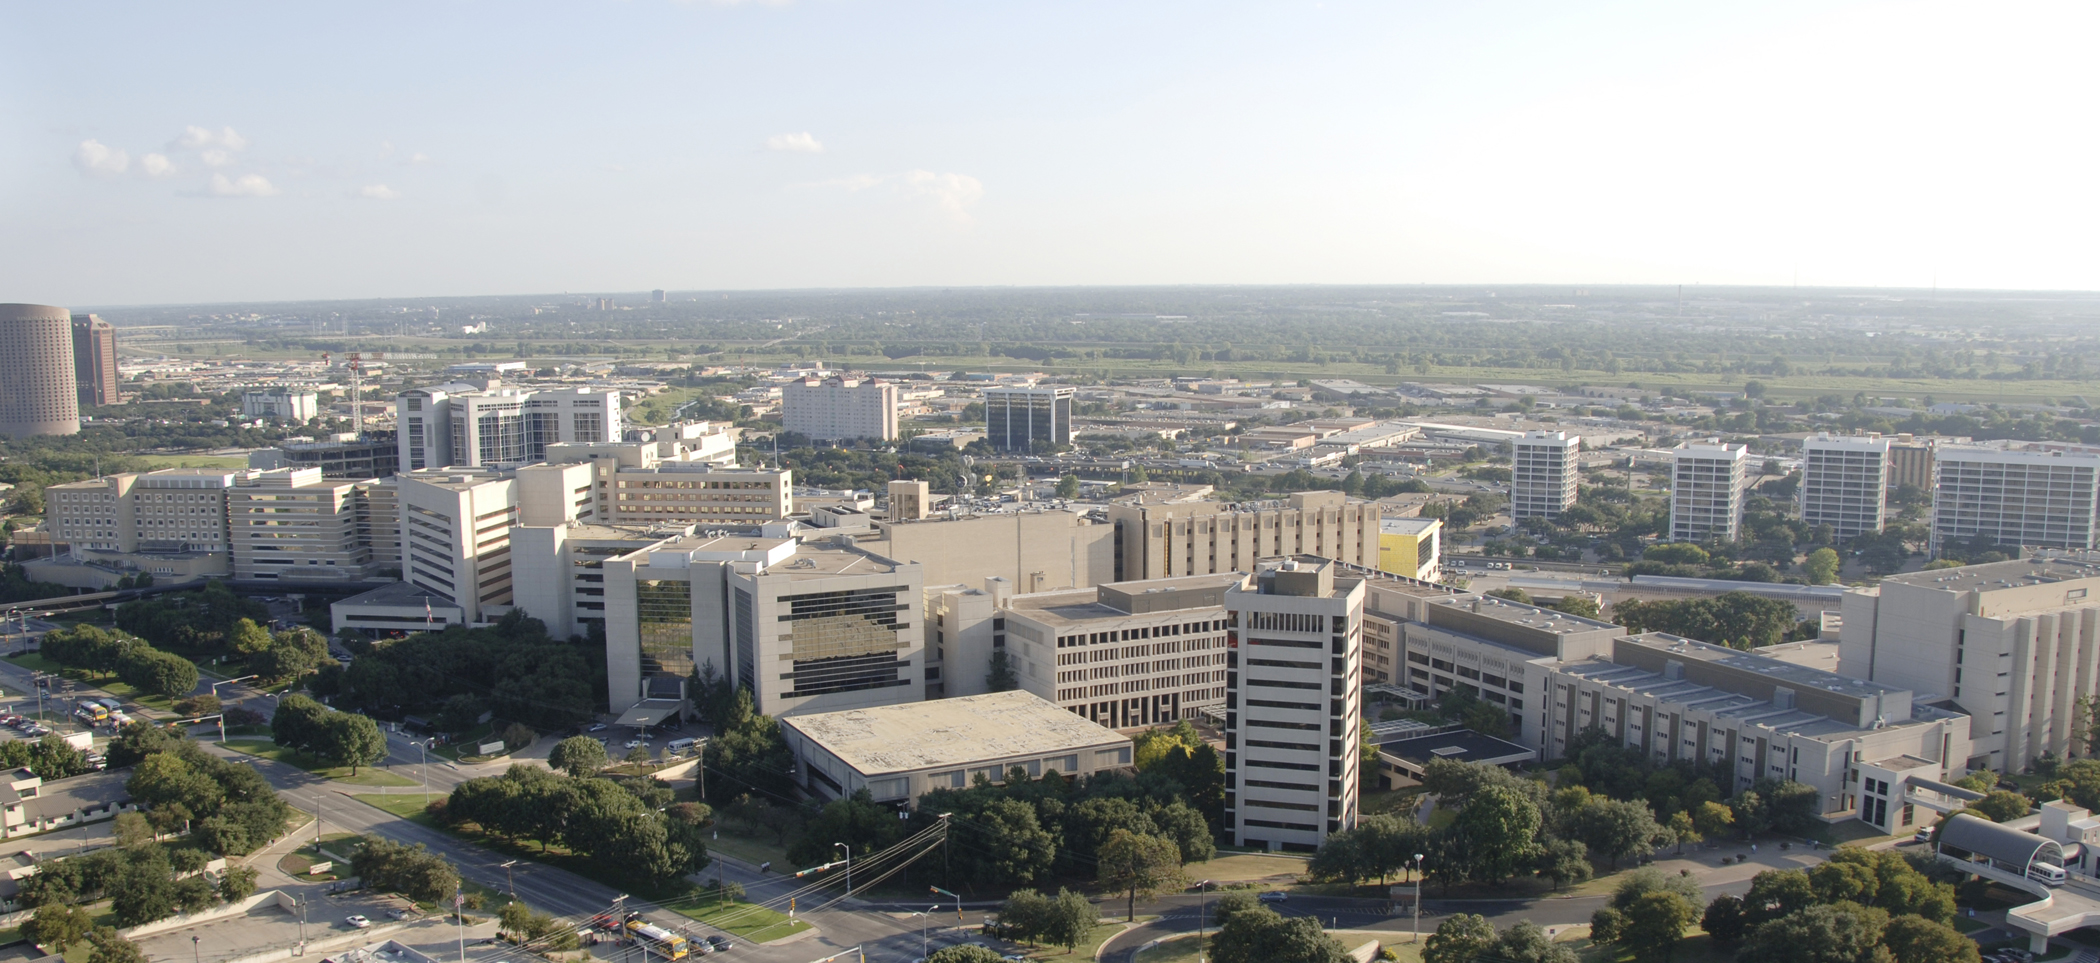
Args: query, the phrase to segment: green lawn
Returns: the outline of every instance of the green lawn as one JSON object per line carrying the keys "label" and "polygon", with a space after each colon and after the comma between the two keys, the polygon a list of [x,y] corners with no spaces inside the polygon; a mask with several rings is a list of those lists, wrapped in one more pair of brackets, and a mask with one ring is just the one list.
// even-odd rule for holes
{"label": "green lawn", "polygon": [[277,746],[274,742],[262,739],[229,739],[224,744],[228,749],[294,766],[330,779],[353,785],[380,787],[403,787],[417,785],[413,781],[378,768],[367,766],[353,774],[350,768],[331,766],[325,761],[300,751]]}
{"label": "green lawn", "polygon": [[135,688],[112,677],[94,676],[80,670],[69,670],[37,653],[25,653],[18,655],[6,657],[5,661],[32,671],[62,675],[107,692],[119,698],[152,708],[169,711],[174,701],[161,696],[144,694]]}
{"label": "green lawn", "polygon": [[810,924],[765,907],[742,901],[734,901],[724,904],[704,900],[697,905],[667,906],[673,911],[756,944],[778,939],[810,928]]}
{"label": "green lawn", "polygon": [[[426,813],[426,798],[422,793],[402,794],[354,793],[353,798],[404,819],[433,828],[443,828]],[[442,799],[444,794],[435,794],[430,799]]]}
{"label": "green lawn", "polygon": [[791,867],[783,847],[761,840],[740,835],[732,835],[725,829],[720,838],[707,840],[707,845],[711,851],[725,854],[753,865],[771,861],[775,872],[785,870],[791,872],[801,867]]}
{"label": "green lawn", "polygon": [[[1111,923],[1098,923],[1088,934],[1069,954],[1063,946],[1028,947],[1024,952],[1031,959],[1048,961],[1053,959],[1070,960],[1095,958],[1101,944],[1127,927],[1121,919]],[[1158,919],[1158,916],[1142,915],[1137,916],[1137,922],[1141,923]],[[1142,958],[1140,963],[1153,963],[1154,958],[1148,955]]]}
{"label": "green lawn", "polygon": [[1307,860],[1301,857],[1248,853],[1221,853],[1210,861],[1185,866],[1185,872],[1195,879],[1210,879],[1219,883],[1261,880],[1286,876],[1294,877],[1306,873]]}

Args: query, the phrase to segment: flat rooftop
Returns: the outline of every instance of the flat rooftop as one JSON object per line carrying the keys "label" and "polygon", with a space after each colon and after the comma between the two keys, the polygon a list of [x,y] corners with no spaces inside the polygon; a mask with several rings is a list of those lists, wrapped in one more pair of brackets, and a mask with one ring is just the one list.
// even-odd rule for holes
{"label": "flat rooftop", "polygon": [[1673,658],[1722,665],[1756,674],[1796,689],[1811,688],[1857,696],[1903,693],[1910,690],[1841,675],[1836,673],[1736,649],[1658,632],[1624,637],[1625,642],[1667,653]]}
{"label": "flat rooftop", "polygon": [[430,605],[432,609],[457,613],[460,607],[450,599],[407,582],[394,582],[331,604],[335,607],[393,607]]}
{"label": "flat rooftop", "polygon": [[2100,557],[2051,556],[1980,564],[1947,569],[1914,572],[1886,577],[1882,582],[1953,592],[1982,592],[2077,579],[2100,577]]}
{"label": "flat rooftop", "polygon": [[[1225,591],[1243,584],[1244,576],[1237,573],[1220,574],[1105,583],[1095,588],[1062,590],[1013,596],[1010,608],[1049,625],[1075,624],[1098,620],[1156,617],[1163,621],[1175,621],[1191,611],[1223,605]],[[1179,606],[1155,608],[1149,611],[1126,611],[1101,600],[1106,594],[1096,588],[1121,592],[1137,600],[1150,596],[1163,596]],[[1215,595],[1216,601],[1208,604],[1198,601],[1207,591]]]}
{"label": "flat rooftop", "polygon": [[[855,575],[885,574],[899,571],[905,564],[860,548],[834,544],[805,542],[798,546],[791,557],[768,567],[763,575],[799,579]],[[749,542],[758,543],[771,540],[745,538]]]}
{"label": "flat rooftop", "polygon": [[1449,597],[1431,599],[1430,605],[1457,610],[1542,631],[1550,631],[1563,634],[1604,629],[1621,629],[1614,623],[1577,616],[1555,610],[1487,596],[1457,595]]}
{"label": "flat rooftop", "polygon": [[785,716],[779,720],[864,775],[959,767],[991,761],[1129,745],[1131,740],[1030,693],[1019,690],[870,708]]}
{"label": "flat rooftop", "polygon": [[1432,761],[1443,759],[1465,762],[1482,762],[1500,765],[1536,759],[1534,751],[1518,743],[1468,730],[1458,730],[1427,735],[1401,731],[1378,741],[1379,751],[1414,764],[1418,768]]}

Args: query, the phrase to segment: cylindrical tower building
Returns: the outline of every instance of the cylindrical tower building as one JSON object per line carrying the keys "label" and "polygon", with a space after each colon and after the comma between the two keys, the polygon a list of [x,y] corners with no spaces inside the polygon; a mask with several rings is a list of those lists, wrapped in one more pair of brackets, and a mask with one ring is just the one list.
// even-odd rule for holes
{"label": "cylindrical tower building", "polygon": [[67,308],[30,304],[0,304],[0,435],[15,436],[74,434],[80,431],[70,312]]}

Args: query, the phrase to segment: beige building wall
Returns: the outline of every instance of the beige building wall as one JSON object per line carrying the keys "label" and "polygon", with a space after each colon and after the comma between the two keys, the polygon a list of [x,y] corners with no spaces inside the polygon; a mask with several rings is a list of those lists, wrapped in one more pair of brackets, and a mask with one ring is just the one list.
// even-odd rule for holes
{"label": "beige building wall", "polygon": [[320,468],[270,470],[243,480],[228,492],[234,578],[289,581],[357,581],[365,579],[372,559],[360,542],[355,481],[326,481]]}
{"label": "beige building wall", "polygon": [[1339,492],[1302,492],[1281,501],[1236,506],[1212,502],[1159,505],[1114,505],[1109,508],[1110,524],[1118,530],[1122,554],[1115,580],[1135,580],[1253,570],[1256,559],[1298,555],[1317,556],[1377,570],[1381,511],[1377,503],[1347,498]]}
{"label": "beige building wall", "polygon": [[1071,511],[1043,511],[906,522],[884,523],[870,547],[888,557],[921,564],[929,585],[978,584],[988,576],[1007,579],[1019,594],[1082,587],[1114,580],[1114,528],[1089,522]]}

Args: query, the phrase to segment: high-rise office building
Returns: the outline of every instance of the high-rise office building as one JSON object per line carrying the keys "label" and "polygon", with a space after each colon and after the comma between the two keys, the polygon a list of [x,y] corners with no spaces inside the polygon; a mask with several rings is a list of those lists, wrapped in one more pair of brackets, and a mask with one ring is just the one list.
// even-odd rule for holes
{"label": "high-rise office building", "polygon": [[1985,539],[1995,544],[2080,549],[2095,548],[2095,511],[2100,502],[2100,456],[2062,452],[1945,445],[1936,450],[1932,537],[1934,553],[1951,539]]}
{"label": "high-rise office building", "polygon": [[791,382],[783,388],[783,429],[815,440],[830,441],[858,439],[891,440],[898,436],[897,389],[895,384],[876,380],[841,377],[813,378]]}
{"label": "high-rise office building", "polygon": [[402,522],[403,581],[453,601],[469,621],[482,621],[490,608],[535,607],[533,601],[514,602],[511,538],[519,526],[552,526],[591,518],[594,499],[591,466],[579,464],[527,475],[511,470],[484,468],[429,469],[397,475],[397,493]]}
{"label": "high-rise office building", "polygon": [[1877,435],[1845,436],[1818,434],[1803,440],[1803,472],[1799,490],[1799,506],[1803,521],[1810,526],[1827,525],[1835,537],[1842,539],[1882,530],[1886,520],[1887,481],[1890,441]]}
{"label": "high-rise office building", "polygon": [[1310,853],[1332,833],[1355,826],[1358,800],[1363,605],[1366,591],[1363,578],[1342,578],[1327,559],[1300,557],[1264,563],[1248,585],[1227,590],[1225,600],[1228,630],[1225,823],[1236,846]]}
{"label": "high-rise office building", "polygon": [[318,393],[278,386],[244,391],[242,395],[243,417],[301,423],[313,420],[320,412]]}
{"label": "high-rise office building", "polygon": [[1576,503],[1580,438],[1563,431],[1530,431],[1512,441],[1513,459],[1510,509],[1514,519],[1533,517],[1552,519]]}
{"label": "high-rise office building", "polygon": [[1075,389],[1068,386],[1042,386],[1038,387],[998,387],[984,389],[983,396],[987,425],[987,442],[995,451],[1029,453],[1038,445],[1060,447],[1070,445],[1072,433],[1072,408]]}
{"label": "high-rise office building", "polygon": [[82,409],[120,403],[114,327],[94,314],[71,315],[72,344],[78,405]]}
{"label": "high-rise office building", "polygon": [[547,447],[559,443],[591,443],[621,440],[623,429],[620,392],[582,388],[538,389],[485,389],[462,383],[401,392],[396,399],[401,471],[451,467],[511,467],[545,460]]}
{"label": "high-rise office building", "polygon": [[0,436],[71,435],[79,432],[79,407],[70,312],[62,307],[28,304],[0,304]]}
{"label": "high-rise office building", "polygon": [[1669,538],[1678,541],[1701,541],[1711,538],[1733,541],[1738,535],[1742,514],[1743,488],[1746,480],[1747,448],[1742,445],[1728,445],[1714,439],[1704,442],[1685,442],[1672,450],[1671,523]]}

